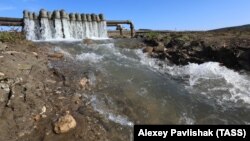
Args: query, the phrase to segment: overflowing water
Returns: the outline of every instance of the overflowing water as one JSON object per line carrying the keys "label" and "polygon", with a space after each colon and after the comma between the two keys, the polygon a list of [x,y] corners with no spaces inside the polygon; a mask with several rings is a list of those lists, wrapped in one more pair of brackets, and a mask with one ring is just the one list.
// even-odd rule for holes
{"label": "overflowing water", "polygon": [[24,21],[25,24],[24,29],[26,32],[26,38],[29,40],[49,40],[68,39],[66,40],[73,39],[83,39],[87,38],[100,39],[107,39],[108,37],[107,32],[106,21],[90,21],[92,22],[86,21],[71,21],[67,19],[55,19],[41,18],[40,20],[28,19],[26,18]]}
{"label": "overflowing water", "polygon": [[[111,41],[103,41],[103,43],[99,43],[88,45],[80,43],[60,43],[56,44],[58,49],[67,54],[69,60],[73,61],[76,67],[71,67],[71,69],[77,68],[79,74],[87,72],[93,88],[91,93],[83,95],[88,99],[95,110],[102,116],[111,122],[120,126],[130,134],[132,131],[132,125],[137,124],[250,124],[250,75],[245,72],[239,73],[220,65],[216,62],[208,62],[200,65],[191,63],[185,66],[178,66],[168,63],[168,60],[162,61],[148,57],[147,54],[143,54],[140,49],[135,49],[119,48]],[[129,134],[125,140],[130,140],[131,136]],[[120,131],[120,128],[115,128],[116,132]]]}

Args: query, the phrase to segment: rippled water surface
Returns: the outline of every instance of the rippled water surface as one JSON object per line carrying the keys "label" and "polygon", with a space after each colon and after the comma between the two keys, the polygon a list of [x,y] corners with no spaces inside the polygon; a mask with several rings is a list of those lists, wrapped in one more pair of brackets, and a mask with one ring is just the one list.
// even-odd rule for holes
{"label": "rippled water surface", "polygon": [[64,52],[68,58],[72,60],[77,67],[75,68],[87,68],[89,77],[93,86],[98,85],[98,88],[94,88],[90,94],[85,95],[91,102],[92,107],[109,121],[120,125],[123,130],[130,130],[134,124],[250,124],[250,75],[245,72],[239,73],[222,66],[218,63],[214,62],[209,62],[202,64],[191,64],[184,66],[179,66],[171,65],[167,60],[163,62],[155,59],[150,58],[139,49],[129,49],[116,47],[113,41],[101,41],[101,42],[88,45],[80,43],[55,43],[55,50]]}

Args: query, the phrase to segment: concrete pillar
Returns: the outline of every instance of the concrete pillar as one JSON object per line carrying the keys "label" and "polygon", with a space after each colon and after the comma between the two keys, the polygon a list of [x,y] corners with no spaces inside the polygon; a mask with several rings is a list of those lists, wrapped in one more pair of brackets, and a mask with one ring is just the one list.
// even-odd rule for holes
{"label": "concrete pillar", "polygon": [[68,17],[67,13],[63,10],[61,10],[60,13],[60,17],[64,19],[68,19]]}
{"label": "concrete pillar", "polygon": [[99,14],[99,17],[101,21],[105,21],[104,15],[103,14]]}
{"label": "concrete pillar", "polygon": [[85,14],[81,14],[81,17],[82,21],[85,21],[83,22],[87,21],[87,18]]}
{"label": "concrete pillar", "polygon": [[24,20],[26,17],[28,20],[29,16],[29,12],[26,10],[24,10],[23,12],[23,16]]}
{"label": "concrete pillar", "polygon": [[32,12],[28,12],[29,18],[31,20],[33,20],[33,13]]}
{"label": "concrete pillar", "polygon": [[91,14],[91,17],[92,21],[96,21],[96,15],[95,14]]}
{"label": "concrete pillar", "polygon": [[76,16],[76,20],[78,21],[82,21],[81,14],[77,13]]}
{"label": "concrete pillar", "polygon": [[96,16],[96,21],[99,22],[101,21],[99,16],[97,14]]}
{"label": "concrete pillar", "polygon": [[87,21],[90,22],[92,21],[91,15],[90,14],[86,14],[87,18]]}
{"label": "concrete pillar", "polygon": [[48,18],[48,14],[46,10],[42,9],[41,9],[39,13],[39,17],[42,18]]}
{"label": "concrete pillar", "polygon": [[76,21],[76,17],[74,13],[70,13],[69,16],[71,21]]}
{"label": "concrete pillar", "polygon": [[53,18],[56,19],[60,19],[61,18],[60,13],[60,11],[56,10],[57,11],[53,11]]}

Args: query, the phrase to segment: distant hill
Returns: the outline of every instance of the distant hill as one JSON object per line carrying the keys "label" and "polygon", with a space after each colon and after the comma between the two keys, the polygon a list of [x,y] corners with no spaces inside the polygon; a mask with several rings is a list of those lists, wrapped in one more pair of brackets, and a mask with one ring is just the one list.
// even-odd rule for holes
{"label": "distant hill", "polygon": [[231,27],[227,27],[218,29],[210,30],[211,31],[229,31],[240,30],[238,31],[246,30],[250,30],[250,24],[248,24],[246,25],[237,26]]}

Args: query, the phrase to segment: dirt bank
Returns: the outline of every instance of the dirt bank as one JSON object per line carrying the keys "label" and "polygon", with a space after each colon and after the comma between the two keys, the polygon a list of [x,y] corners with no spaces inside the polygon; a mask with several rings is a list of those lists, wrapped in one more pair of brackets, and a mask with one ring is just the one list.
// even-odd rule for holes
{"label": "dirt bank", "polygon": [[[66,61],[60,53],[51,52],[51,46],[45,43],[36,45],[30,42],[23,41],[16,43],[0,43],[0,123],[0,140],[17,141],[62,141],[60,140],[68,141],[87,140],[91,141],[102,140],[108,140],[108,135],[106,130],[102,124],[100,124],[102,119],[92,108],[87,101],[80,95],[86,90],[79,88],[80,84],[85,85],[85,83],[75,83],[71,82],[71,79],[64,79],[67,77],[57,69],[50,67],[50,62],[55,60]],[[56,121],[68,112],[76,120],[76,127],[66,133],[60,134],[56,134],[54,131],[54,125]]]}
{"label": "dirt bank", "polygon": [[229,68],[236,70],[250,70],[250,30],[243,31],[239,30],[226,31],[222,30],[222,31],[195,32],[178,32],[160,33],[151,32],[143,34],[139,34],[135,37],[145,42],[144,51],[145,52],[149,53],[150,56],[164,60],[166,58],[175,64],[180,65],[185,65],[189,63],[197,63],[199,64],[210,61],[219,62],[223,65]]}

